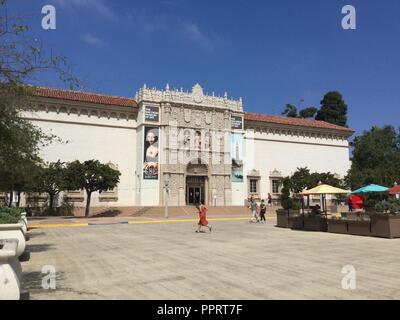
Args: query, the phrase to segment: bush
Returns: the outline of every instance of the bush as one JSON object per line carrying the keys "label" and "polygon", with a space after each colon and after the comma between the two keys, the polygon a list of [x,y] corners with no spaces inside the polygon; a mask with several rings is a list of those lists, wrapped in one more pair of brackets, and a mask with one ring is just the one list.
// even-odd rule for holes
{"label": "bush", "polygon": [[12,224],[17,223],[20,221],[21,217],[22,209],[13,207],[9,208],[9,207],[0,206],[0,224]]}
{"label": "bush", "polygon": [[384,200],[377,203],[376,202],[375,209],[376,211],[380,213],[390,213],[394,214],[395,213],[400,213],[400,199],[390,198],[388,200]]}
{"label": "bush", "polygon": [[290,196],[291,184],[290,178],[286,177],[283,181],[283,186],[280,197],[281,205],[285,210],[299,210],[301,207],[301,200]]}

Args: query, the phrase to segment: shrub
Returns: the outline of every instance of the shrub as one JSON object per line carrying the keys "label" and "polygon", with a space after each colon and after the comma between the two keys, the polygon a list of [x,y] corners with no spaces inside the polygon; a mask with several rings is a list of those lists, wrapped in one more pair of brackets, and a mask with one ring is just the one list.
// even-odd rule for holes
{"label": "shrub", "polygon": [[9,208],[9,207],[0,206],[0,224],[11,224],[18,223],[21,218],[22,209],[13,207]]}
{"label": "shrub", "polygon": [[400,213],[400,199],[390,198],[388,200],[384,200],[377,203],[376,202],[375,209],[376,211],[380,213],[390,213],[394,214],[395,213]]}

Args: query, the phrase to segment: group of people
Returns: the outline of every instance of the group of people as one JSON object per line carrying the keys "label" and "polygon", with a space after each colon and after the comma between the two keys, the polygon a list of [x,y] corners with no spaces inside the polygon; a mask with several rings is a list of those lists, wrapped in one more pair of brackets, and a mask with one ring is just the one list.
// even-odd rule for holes
{"label": "group of people", "polygon": [[[251,212],[251,222],[254,222],[264,224],[266,221],[265,217],[267,209],[267,205],[264,200],[263,198],[259,206],[253,197],[252,196],[249,200],[249,208]],[[272,198],[270,194],[268,194],[268,206],[272,206]]]}

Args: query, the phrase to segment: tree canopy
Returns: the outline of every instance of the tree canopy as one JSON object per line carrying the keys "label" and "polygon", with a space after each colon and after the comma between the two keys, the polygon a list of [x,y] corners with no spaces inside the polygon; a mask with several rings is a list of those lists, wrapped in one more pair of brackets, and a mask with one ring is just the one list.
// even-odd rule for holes
{"label": "tree canopy", "polygon": [[24,113],[32,111],[35,107],[31,98],[34,87],[27,84],[45,71],[58,75],[59,79],[71,88],[80,86],[79,80],[72,75],[69,63],[65,57],[47,54],[42,42],[30,32],[29,27],[25,25],[20,18],[9,16],[7,12],[7,1],[0,0],[0,175],[2,179],[2,184],[0,188],[11,193],[15,190],[16,185],[21,186],[21,176],[25,175],[24,179],[30,175],[29,169],[41,163],[40,148],[52,142],[56,137],[43,131],[24,118]]}
{"label": "tree canopy", "polygon": [[300,110],[299,115],[300,118],[314,118],[315,114],[317,113],[318,109],[314,107],[310,107]]}
{"label": "tree canopy", "polygon": [[322,100],[320,108],[317,113],[315,117],[316,120],[319,120],[342,126],[347,126],[347,106],[343,99],[342,95],[336,91],[326,93]]}
{"label": "tree canopy", "polygon": [[356,137],[352,143],[353,150],[352,155],[352,164],[350,169],[346,178],[347,183],[352,189],[356,189],[371,183],[379,184],[390,187],[396,182],[400,183],[400,133],[392,126],[384,126],[383,128],[375,127],[368,131],[364,131],[362,135]]}
{"label": "tree canopy", "polygon": [[66,171],[65,164],[60,161],[49,163],[45,166],[40,168],[37,175],[35,177],[32,190],[38,192],[46,192],[49,196],[49,208],[52,213],[54,206],[54,197],[62,191],[66,190],[67,188]]}
{"label": "tree canopy", "polygon": [[286,104],[286,106],[283,112],[282,111],[282,115],[284,115],[288,117],[294,117],[294,118],[298,117],[297,112],[297,107],[293,105],[289,104]]}
{"label": "tree canopy", "polygon": [[66,182],[68,189],[73,190],[83,189],[86,190],[87,196],[87,201],[86,205],[85,216],[89,216],[91,197],[92,193],[98,191],[100,192],[110,190],[116,187],[119,182],[119,177],[121,173],[117,170],[113,169],[106,164],[102,164],[97,160],[89,160],[82,163],[79,161],[75,161],[67,164],[66,178]]}
{"label": "tree canopy", "polygon": [[287,104],[282,114],[288,117],[307,118],[312,118],[323,121],[342,126],[347,126],[347,106],[343,99],[342,95],[339,92],[333,91],[326,93],[321,101],[321,105],[319,109],[312,107],[308,107],[303,109],[299,111],[297,107],[291,104]]}

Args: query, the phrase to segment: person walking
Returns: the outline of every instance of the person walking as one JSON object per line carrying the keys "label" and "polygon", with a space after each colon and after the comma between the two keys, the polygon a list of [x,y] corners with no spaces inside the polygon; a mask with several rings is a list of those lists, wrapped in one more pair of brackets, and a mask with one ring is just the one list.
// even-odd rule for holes
{"label": "person walking", "polygon": [[268,193],[268,206],[272,206],[272,197],[270,193]]}
{"label": "person walking", "polygon": [[256,202],[253,197],[252,199],[251,197],[251,199],[250,208],[249,206],[251,213],[251,222],[254,222],[254,219],[256,219],[256,221],[258,224],[259,220],[257,212],[257,207],[258,207]]}
{"label": "person walking", "polygon": [[353,210],[353,203],[351,197],[349,197],[348,202],[349,212],[352,212]]}
{"label": "person walking", "polygon": [[260,223],[265,223],[266,221],[265,217],[266,211],[267,207],[266,209],[266,205],[264,201],[265,200],[262,200],[260,206]]}
{"label": "person walking", "polygon": [[201,231],[201,227],[207,227],[211,234],[212,229],[212,225],[211,227],[208,222],[206,217],[206,213],[207,209],[204,204],[204,201],[200,201],[202,202],[200,203],[196,206],[199,211],[199,215],[198,230],[196,230],[196,233],[198,233]]}
{"label": "person walking", "polygon": [[32,208],[30,204],[28,204],[25,209],[25,211],[28,217],[32,217],[33,215],[33,213]]}

